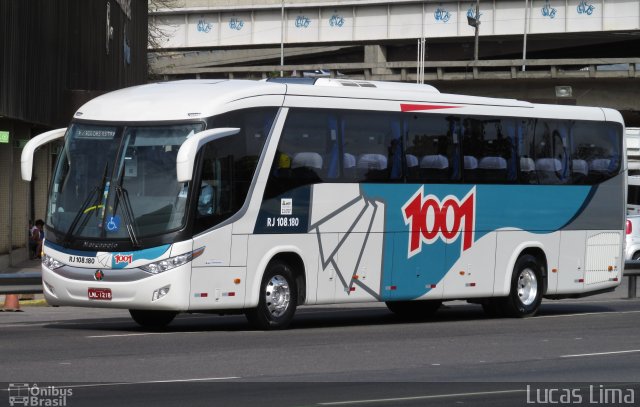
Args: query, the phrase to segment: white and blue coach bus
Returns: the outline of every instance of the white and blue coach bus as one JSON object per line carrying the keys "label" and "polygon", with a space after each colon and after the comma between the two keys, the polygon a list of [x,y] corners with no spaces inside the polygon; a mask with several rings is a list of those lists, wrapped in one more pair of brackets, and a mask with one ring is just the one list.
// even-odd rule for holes
{"label": "white and blue coach bus", "polygon": [[147,327],[165,326],[180,312],[244,312],[252,324],[261,329],[287,328],[298,305],[382,301],[396,314],[418,317],[433,313],[446,300],[462,299],[481,304],[487,313],[523,317],[534,315],[543,300],[588,295],[615,289],[622,277],[625,216],[626,168],[623,119],[617,111],[603,108],[540,105],[514,100],[442,94],[430,86],[356,81],[322,78],[302,83],[226,80],[193,80],[152,84],[110,92],[87,103],[76,112],[69,127],[42,134],[28,142],[22,157],[23,178],[30,181],[33,152],[39,145],[64,137],[49,193],[42,267],[43,291],[49,304],[128,309],[136,322]]}

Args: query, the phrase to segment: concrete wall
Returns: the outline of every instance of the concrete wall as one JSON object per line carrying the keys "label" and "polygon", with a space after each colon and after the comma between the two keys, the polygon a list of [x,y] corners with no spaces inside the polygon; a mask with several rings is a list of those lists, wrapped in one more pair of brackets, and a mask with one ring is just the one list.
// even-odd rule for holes
{"label": "concrete wall", "polygon": [[28,222],[33,212],[34,219],[44,219],[45,215],[48,185],[52,170],[52,153],[56,147],[51,145],[45,146],[37,151],[34,158],[33,182],[33,197],[30,191],[30,184],[21,180],[20,171],[21,140],[28,140],[31,136],[32,131],[31,127],[21,122],[4,119],[0,121],[0,130],[10,132],[10,142],[6,144],[0,144],[0,174],[4,174],[0,179],[0,273],[9,266],[18,264],[28,258]]}

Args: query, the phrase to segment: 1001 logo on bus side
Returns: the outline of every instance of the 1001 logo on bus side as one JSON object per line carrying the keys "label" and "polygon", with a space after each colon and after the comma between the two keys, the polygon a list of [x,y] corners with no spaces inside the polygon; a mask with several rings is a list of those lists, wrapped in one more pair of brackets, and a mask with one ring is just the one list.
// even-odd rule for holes
{"label": "1001 logo on bus side", "polygon": [[452,243],[462,233],[461,252],[470,248],[473,244],[475,224],[475,187],[461,200],[452,195],[448,195],[441,201],[434,195],[424,196],[424,185],[402,206],[402,212],[405,224],[409,225],[410,231],[408,250],[408,258],[420,253],[423,243],[428,244],[434,242],[438,239],[442,239],[446,243]]}

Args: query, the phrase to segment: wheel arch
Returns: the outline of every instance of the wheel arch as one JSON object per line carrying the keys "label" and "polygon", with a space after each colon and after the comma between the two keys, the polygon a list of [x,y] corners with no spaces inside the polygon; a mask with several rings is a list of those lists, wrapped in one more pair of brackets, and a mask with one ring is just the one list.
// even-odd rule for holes
{"label": "wheel arch", "polygon": [[298,289],[298,304],[300,305],[305,303],[307,296],[307,286],[306,288],[307,278],[306,271],[308,268],[304,260],[304,257],[299,248],[292,246],[273,248],[265,254],[260,261],[255,276],[247,288],[247,292],[245,304],[245,308],[251,308],[257,306],[259,301],[259,297],[260,287],[264,274],[268,267],[275,259],[286,263],[292,268]]}
{"label": "wheel arch", "polygon": [[543,296],[546,292],[548,285],[548,261],[544,245],[540,242],[524,242],[513,251],[513,253],[506,267],[506,271],[504,280],[501,285],[500,290],[496,290],[495,296],[505,296],[509,294],[514,271],[515,264],[520,257],[524,255],[531,255],[537,259],[542,269],[543,291]]}

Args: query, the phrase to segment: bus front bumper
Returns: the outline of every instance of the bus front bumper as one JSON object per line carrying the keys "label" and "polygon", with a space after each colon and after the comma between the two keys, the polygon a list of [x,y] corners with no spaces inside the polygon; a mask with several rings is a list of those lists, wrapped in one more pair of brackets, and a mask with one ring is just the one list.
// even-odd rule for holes
{"label": "bus front bumper", "polygon": [[190,263],[158,274],[152,274],[136,280],[122,281],[109,275],[122,271],[107,269],[98,270],[94,269],[75,269],[73,275],[65,274],[42,265],[43,292],[48,304],[56,306],[68,306],[131,309],[187,311],[189,304],[189,297],[191,270]]}

